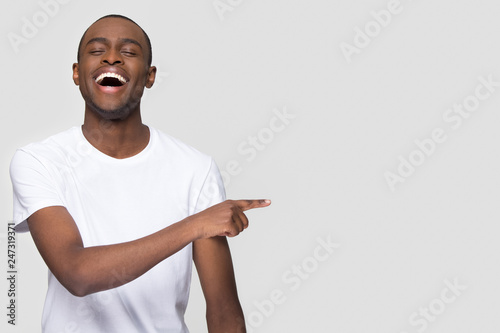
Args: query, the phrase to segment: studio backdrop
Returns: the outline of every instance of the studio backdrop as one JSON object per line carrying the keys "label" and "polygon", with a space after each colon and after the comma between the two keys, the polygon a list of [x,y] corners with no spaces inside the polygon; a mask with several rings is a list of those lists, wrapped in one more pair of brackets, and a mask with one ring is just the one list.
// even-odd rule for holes
{"label": "studio backdrop", "polygon": [[[269,198],[274,201],[269,208],[249,211],[250,228],[230,241],[240,298],[246,316],[248,332],[443,333],[498,332],[500,261],[499,223],[500,175],[500,38],[499,1],[487,0],[359,0],[229,0],[127,1],[27,0],[2,2],[0,6],[1,56],[1,220],[0,237],[2,332],[41,332],[40,322],[47,285],[47,269],[29,234],[8,233],[12,214],[12,192],[8,169],[15,149],[83,123],[84,102],[72,79],[72,64],[76,61],[77,45],[85,29],[99,17],[114,13],[131,17],[149,33],[153,48],[153,64],[159,69],[154,87],[146,92],[142,103],[143,121],[179,139],[214,158],[222,174],[229,199]],[[206,332],[204,299],[194,272],[186,320],[192,333]],[[79,332],[69,322],[66,332]]]}

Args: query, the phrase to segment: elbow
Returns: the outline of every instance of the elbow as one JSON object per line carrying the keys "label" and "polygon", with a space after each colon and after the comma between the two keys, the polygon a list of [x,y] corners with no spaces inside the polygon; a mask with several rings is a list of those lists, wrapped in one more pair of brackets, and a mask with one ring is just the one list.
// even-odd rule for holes
{"label": "elbow", "polygon": [[92,281],[86,277],[86,274],[79,269],[72,269],[71,272],[60,278],[58,278],[59,281],[68,292],[77,297],[83,297],[88,295],[94,293]]}
{"label": "elbow", "polygon": [[74,296],[79,297],[83,297],[89,295],[84,292],[80,290],[73,288],[65,288]]}
{"label": "elbow", "polygon": [[88,295],[92,293],[88,292],[86,288],[78,285],[66,285],[65,288],[74,296],[79,297],[83,297]]}

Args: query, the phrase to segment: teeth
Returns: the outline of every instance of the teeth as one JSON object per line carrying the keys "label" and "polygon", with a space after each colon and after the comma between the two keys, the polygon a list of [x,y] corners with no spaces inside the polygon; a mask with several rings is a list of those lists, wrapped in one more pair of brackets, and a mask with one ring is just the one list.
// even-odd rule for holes
{"label": "teeth", "polygon": [[104,73],[100,75],[95,79],[96,83],[101,83],[103,79],[109,77],[118,79],[123,84],[127,83],[126,79],[120,75],[115,73],[107,72],[109,73]]}

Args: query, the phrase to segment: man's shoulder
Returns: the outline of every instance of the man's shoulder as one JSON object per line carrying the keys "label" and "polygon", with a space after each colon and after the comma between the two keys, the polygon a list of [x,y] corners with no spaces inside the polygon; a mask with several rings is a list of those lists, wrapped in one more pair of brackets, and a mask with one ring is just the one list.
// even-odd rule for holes
{"label": "man's shoulder", "polygon": [[66,130],[50,136],[40,141],[33,142],[22,147],[17,150],[35,156],[44,156],[48,158],[53,157],[62,153],[67,153],[68,150],[74,150],[78,148],[78,138],[77,134],[78,128],[75,126]]}
{"label": "man's shoulder", "polygon": [[61,166],[66,167],[71,161],[71,156],[75,156],[77,147],[76,142],[78,142],[77,131],[77,126],[51,136],[41,141],[34,142],[17,149],[11,160],[10,167],[11,177],[20,179],[45,174],[51,170],[62,171]]}
{"label": "man's shoulder", "polygon": [[161,150],[165,152],[173,155],[178,158],[181,158],[193,161],[210,161],[212,157],[202,152],[178,138],[177,138],[158,129],[152,128],[156,133],[158,140],[159,145]]}

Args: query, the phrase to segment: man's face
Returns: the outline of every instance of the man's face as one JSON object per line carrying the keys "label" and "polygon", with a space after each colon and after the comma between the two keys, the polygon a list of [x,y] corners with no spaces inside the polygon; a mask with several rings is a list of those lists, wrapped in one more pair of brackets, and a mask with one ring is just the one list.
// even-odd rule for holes
{"label": "man's face", "polygon": [[95,112],[105,119],[126,119],[130,113],[139,110],[140,101],[145,87],[150,88],[154,83],[156,68],[148,66],[147,60],[149,51],[145,37],[141,29],[133,23],[127,20],[119,18],[107,18],[96,22],[88,29],[84,37],[81,50],[79,63],[73,65],[73,77],[75,84],[79,85],[81,93],[86,103],[86,107]]}

